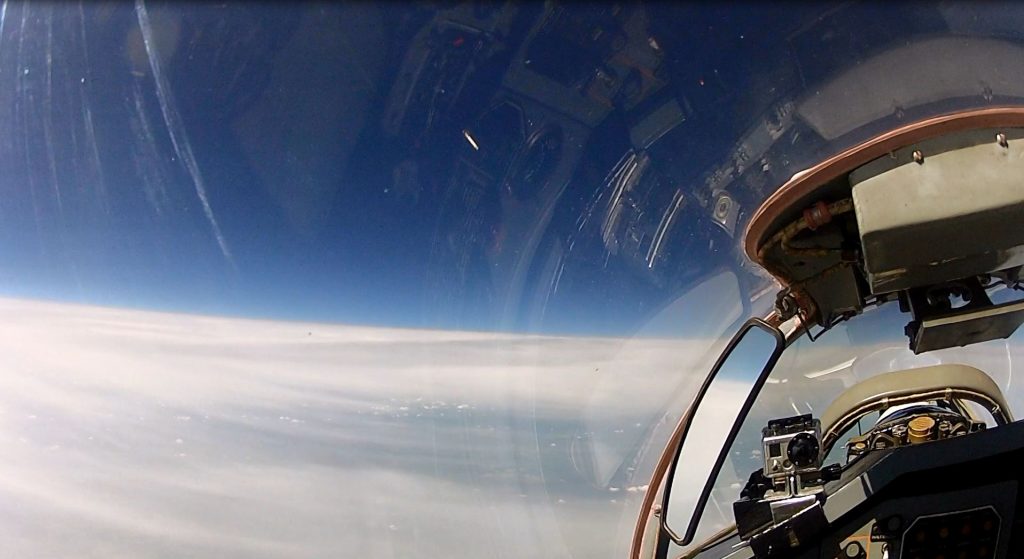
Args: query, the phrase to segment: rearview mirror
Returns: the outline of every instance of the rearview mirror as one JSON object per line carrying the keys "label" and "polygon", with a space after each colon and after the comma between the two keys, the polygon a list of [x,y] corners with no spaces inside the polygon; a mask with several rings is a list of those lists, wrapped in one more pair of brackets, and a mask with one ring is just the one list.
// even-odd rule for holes
{"label": "rearview mirror", "polygon": [[701,386],[685,418],[679,450],[668,474],[669,483],[665,490],[662,527],[672,540],[681,545],[687,545],[692,541],[715,481],[745,416],[785,346],[785,339],[781,332],[760,319],[750,319],[732,339]]}

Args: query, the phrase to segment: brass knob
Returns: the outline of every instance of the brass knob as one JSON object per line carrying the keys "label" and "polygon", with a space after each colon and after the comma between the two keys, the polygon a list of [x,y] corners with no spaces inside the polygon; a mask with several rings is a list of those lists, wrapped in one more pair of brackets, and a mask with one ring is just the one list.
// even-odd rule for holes
{"label": "brass knob", "polygon": [[934,419],[928,416],[920,416],[913,419],[908,423],[909,431],[909,439],[911,443],[918,443],[927,441],[930,437],[936,423]]}

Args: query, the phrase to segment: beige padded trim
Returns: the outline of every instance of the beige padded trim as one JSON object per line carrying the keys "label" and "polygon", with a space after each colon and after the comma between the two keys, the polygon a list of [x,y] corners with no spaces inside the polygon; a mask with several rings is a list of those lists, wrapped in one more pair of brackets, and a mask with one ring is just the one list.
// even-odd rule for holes
{"label": "beige padded trim", "polygon": [[945,364],[882,374],[871,378],[846,390],[822,413],[823,439],[827,445],[858,418],[865,413],[904,403],[916,397],[954,396],[979,402],[991,411],[1001,423],[1012,421],[1012,416],[1004,396],[993,380],[978,368],[960,364]]}

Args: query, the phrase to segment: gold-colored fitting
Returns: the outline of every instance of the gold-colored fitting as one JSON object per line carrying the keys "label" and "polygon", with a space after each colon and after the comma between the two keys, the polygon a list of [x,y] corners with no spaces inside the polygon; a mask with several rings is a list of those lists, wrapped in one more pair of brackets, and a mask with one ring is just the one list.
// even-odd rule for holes
{"label": "gold-colored fitting", "polygon": [[935,420],[928,416],[920,416],[913,419],[908,423],[909,431],[909,439],[911,443],[918,443],[928,441],[936,424]]}

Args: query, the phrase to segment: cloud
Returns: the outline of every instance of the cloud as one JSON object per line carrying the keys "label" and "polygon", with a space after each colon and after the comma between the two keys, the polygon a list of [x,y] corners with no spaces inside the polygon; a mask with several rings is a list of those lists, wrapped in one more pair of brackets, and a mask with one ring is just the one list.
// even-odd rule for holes
{"label": "cloud", "polygon": [[[375,328],[193,316],[20,300],[0,300],[0,427],[0,535],[6,555],[29,557],[301,557],[344,556],[553,557],[622,555],[648,469],[634,461],[639,444],[672,427],[661,409],[700,379],[695,373],[681,374],[679,365],[701,361],[696,340],[578,338]],[[600,455],[602,480],[573,465],[572,451],[579,457]]]}
{"label": "cloud", "polygon": [[[33,557],[486,557],[613,557],[625,554],[640,498],[665,440],[726,340],[581,338],[376,328],[182,315],[0,298],[0,495],[0,540],[4,556]],[[755,440],[764,418],[822,406],[844,387],[875,372],[945,360],[966,360],[990,371],[1017,407],[1023,394],[1007,368],[1020,351],[1011,343],[916,357],[901,348],[902,340],[854,347],[858,358],[844,368],[851,355],[840,328],[828,344],[803,344],[788,351],[739,438]],[[726,483],[744,478],[753,457],[731,454]],[[743,388],[723,387],[712,409],[728,410]],[[719,487],[711,512],[727,510],[735,488]],[[695,443],[716,449],[721,437],[695,433]],[[707,473],[690,466],[687,479],[703,480]],[[803,374],[824,371],[809,388]]]}

